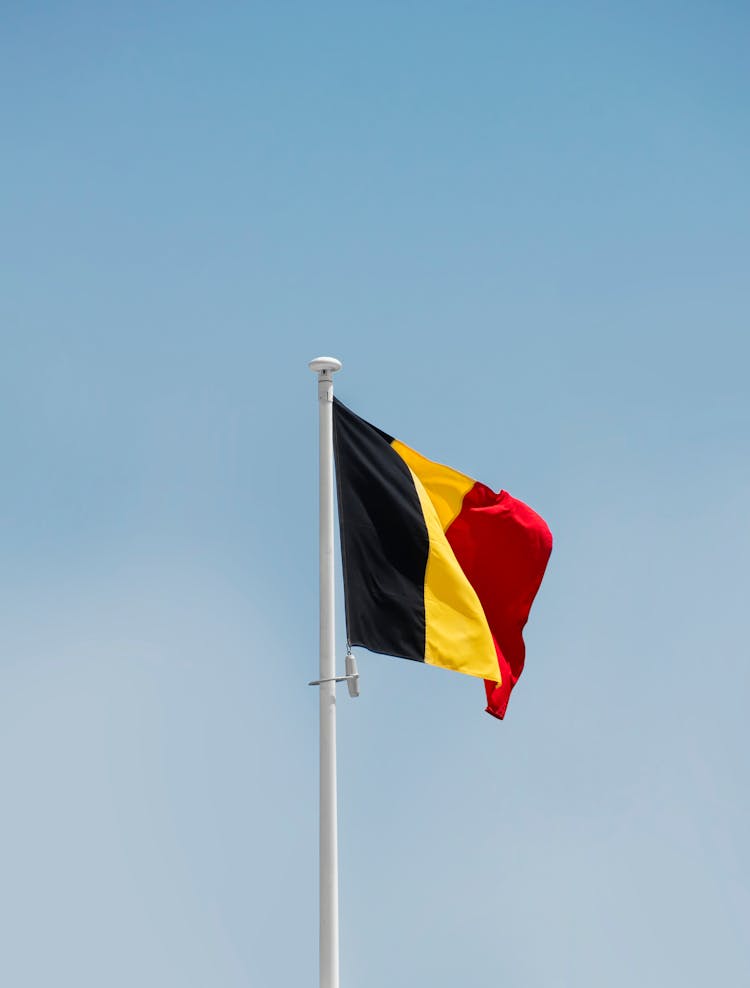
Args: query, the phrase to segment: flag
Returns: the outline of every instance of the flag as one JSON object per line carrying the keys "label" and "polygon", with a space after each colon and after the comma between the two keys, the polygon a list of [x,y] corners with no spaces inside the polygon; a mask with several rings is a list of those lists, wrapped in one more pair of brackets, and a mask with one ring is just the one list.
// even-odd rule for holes
{"label": "flag", "polygon": [[498,493],[454,470],[430,460],[364,420],[334,398],[333,429],[348,641],[374,651],[465,673],[485,680],[488,712],[501,719],[505,715],[509,696],[524,667],[525,649],[522,633],[551,552],[552,536],[544,520],[530,508],[504,491]]}

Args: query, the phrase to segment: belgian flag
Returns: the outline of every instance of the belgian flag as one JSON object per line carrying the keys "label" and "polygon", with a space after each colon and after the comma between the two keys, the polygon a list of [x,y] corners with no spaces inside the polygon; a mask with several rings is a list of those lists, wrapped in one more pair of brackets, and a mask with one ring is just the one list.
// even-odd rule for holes
{"label": "belgian flag", "polygon": [[552,549],[552,536],[542,517],[503,490],[499,494],[460,473],[428,459],[362,419],[335,398],[333,412],[334,441],[348,641],[368,649],[469,674],[485,680],[488,712],[502,719],[512,690],[524,667],[525,649],[522,633]]}

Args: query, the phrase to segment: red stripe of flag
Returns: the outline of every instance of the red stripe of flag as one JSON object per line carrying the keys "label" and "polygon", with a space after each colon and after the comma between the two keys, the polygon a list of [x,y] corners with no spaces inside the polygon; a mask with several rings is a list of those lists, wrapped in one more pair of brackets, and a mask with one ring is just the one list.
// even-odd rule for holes
{"label": "red stripe of flag", "polygon": [[525,657],[525,646],[522,633],[528,619],[530,609],[541,582],[552,547],[552,535],[544,520],[525,504],[502,490],[498,495],[478,481],[464,498],[460,513],[447,529],[446,536],[462,569],[479,597],[492,632],[502,678],[501,684],[486,681],[487,712],[503,719],[511,692],[523,669]]}

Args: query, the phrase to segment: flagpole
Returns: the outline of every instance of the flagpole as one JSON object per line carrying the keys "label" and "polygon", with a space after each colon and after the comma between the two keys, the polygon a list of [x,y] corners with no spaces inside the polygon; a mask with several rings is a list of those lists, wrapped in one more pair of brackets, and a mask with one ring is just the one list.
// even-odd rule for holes
{"label": "flagpole", "polygon": [[320,715],[320,798],[319,861],[320,923],[319,942],[320,988],[339,988],[338,850],[337,827],[335,618],[334,549],[333,426],[333,374],[342,368],[341,361],[331,357],[319,357],[309,362],[310,369],[318,375],[319,441],[320,651],[319,711]]}

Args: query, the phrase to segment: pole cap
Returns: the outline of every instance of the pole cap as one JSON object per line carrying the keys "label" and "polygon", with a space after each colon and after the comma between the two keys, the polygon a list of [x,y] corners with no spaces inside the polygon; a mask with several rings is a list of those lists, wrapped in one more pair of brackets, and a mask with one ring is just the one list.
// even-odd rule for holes
{"label": "pole cap", "polygon": [[333,373],[339,371],[342,367],[342,362],[333,357],[327,356],[321,356],[310,361],[308,365],[313,372],[322,373],[328,372]]}

